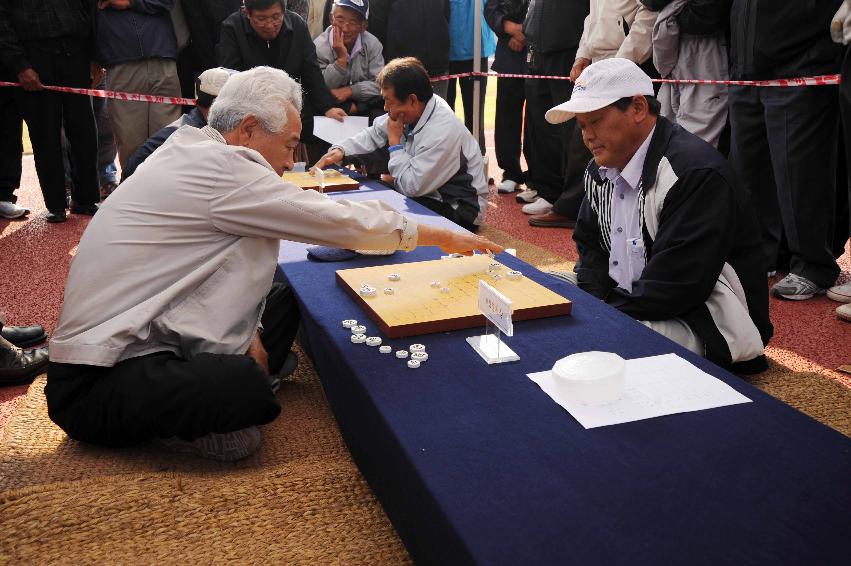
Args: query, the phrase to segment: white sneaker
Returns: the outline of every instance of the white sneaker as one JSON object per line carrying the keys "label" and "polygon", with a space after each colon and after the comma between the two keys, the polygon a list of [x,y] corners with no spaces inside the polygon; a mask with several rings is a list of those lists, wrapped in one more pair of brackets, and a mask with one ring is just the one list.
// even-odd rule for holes
{"label": "white sneaker", "polygon": [[851,282],[835,286],[827,290],[826,294],[828,298],[841,303],[851,303]]}
{"label": "white sneaker", "polygon": [[505,179],[498,185],[497,189],[499,193],[510,193],[515,192],[518,186],[518,183],[509,179]]}
{"label": "white sneaker", "polygon": [[534,202],[537,198],[537,191],[533,189],[528,188],[516,195],[516,201],[520,203],[530,203]]}
{"label": "white sneaker", "polygon": [[187,441],[176,437],[161,439],[155,439],[155,443],[161,447],[170,451],[188,454],[221,461],[235,461],[243,459],[252,454],[260,445],[262,438],[260,431],[256,426],[252,426],[228,433],[211,433],[191,441]]}
{"label": "white sneaker", "polygon": [[548,201],[542,198],[538,198],[533,202],[523,206],[521,209],[523,213],[531,215],[537,215],[544,214],[550,211],[553,205]]}
{"label": "white sneaker", "polygon": [[8,219],[14,219],[19,218],[29,213],[29,209],[19,206],[14,203],[6,201],[0,201],[0,217]]}

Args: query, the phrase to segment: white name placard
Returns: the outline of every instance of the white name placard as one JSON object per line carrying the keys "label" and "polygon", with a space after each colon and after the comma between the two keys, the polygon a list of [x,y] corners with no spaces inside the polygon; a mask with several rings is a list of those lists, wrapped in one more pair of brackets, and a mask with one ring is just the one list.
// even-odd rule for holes
{"label": "white name placard", "polygon": [[478,304],[479,308],[486,318],[491,321],[495,326],[507,336],[513,336],[513,323],[512,318],[513,310],[512,301],[498,291],[493,287],[481,279],[479,282],[479,295]]}

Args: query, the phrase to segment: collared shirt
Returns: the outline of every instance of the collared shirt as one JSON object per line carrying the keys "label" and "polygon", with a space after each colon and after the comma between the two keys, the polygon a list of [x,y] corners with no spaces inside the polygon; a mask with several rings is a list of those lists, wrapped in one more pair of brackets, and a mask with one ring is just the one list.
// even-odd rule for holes
{"label": "collared shirt", "polygon": [[66,283],[64,305],[50,345],[53,362],[109,367],[122,360],[167,350],[187,359],[202,353],[243,354],[254,337],[274,275],[281,239],[360,249],[413,249],[417,239],[417,224],[382,202],[333,200],[320,193],[284,183],[261,154],[249,148],[227,145],[223,137],[211,128],[181,127],[108,200],[89,224],[81,240]]}
{"label": "collared shirt", "polygon": [[609,261],[609,276],[616,282],[618,287],[631,292],[633,283],[640,277],[646,263],[644,242],[640,217],[641,179],[644,163],[655,128],[654,127],[622,171],[617,169],[600,167],[600,175],[614,183],[611,207],[611,247]]}

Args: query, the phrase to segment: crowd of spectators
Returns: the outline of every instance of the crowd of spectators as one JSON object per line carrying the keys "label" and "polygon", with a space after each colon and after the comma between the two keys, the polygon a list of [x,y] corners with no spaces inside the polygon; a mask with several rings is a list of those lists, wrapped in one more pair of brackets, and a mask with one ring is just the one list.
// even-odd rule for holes
{"label": "crowd of spectators", "polygon": [[[314,115],[341,120],[347,115],[363,115],[372,121],[385,112],[376,79],[387,61],[416,56],[432,79],[430,88],[453,108],[460,97],[467,129],[473,131],[473,84],[480,83],[478,145],[484,155],[484,103],[487,81],[475,76],[450,81],[439,77],[474,70],[474,21],[481,18],[481,69],[530,77],[497,79],[495,141],[500,193],[514,193],[533,227],[574,227],[585,193],[585,169],[591,157],[575,120],[551,125],[544,114],[582,88],[582,72],[590,64],[614,57],[632,60],[650,76],[665,79],[778,79],[839,73],[848,65],[847,48],[851,23],[847,1],[791,2],[784,0],[484,0],[481,15],[470,0],[9,0],[0,4],[0,79],[20,83],[20,89],[0,88],[0,218],[20,218],[28,214],[13,194],[21,179],[21,120],[26,121],[49,222],[63,222],[69,213],[93,216],[118,183],[116,158],[125,179],[179,124],[206,124],[205,110],[221,85],[198,79],[211,68],[245,70],[262,65],[284,69],[304,90],[302,141],[312,162],[328,148],[312,134]],[[851,152],[851,86],[798,86],[790,88],[656,83],[661,115],[715,146],[730,161],[739,183],[757,206],[765,275],[786,274],[772,285],[773,295],[798,301],[822,294],[845,303],[851,302],[851,284],[838,285],[839,264],[851,231],[848,159]],[[181,106],[96,98],[44,90],[45,85],[106,89],[124,92],[199,98],[199,107],[182,117]],[[840,307],[840,318],[851,319],[848,307]]]}

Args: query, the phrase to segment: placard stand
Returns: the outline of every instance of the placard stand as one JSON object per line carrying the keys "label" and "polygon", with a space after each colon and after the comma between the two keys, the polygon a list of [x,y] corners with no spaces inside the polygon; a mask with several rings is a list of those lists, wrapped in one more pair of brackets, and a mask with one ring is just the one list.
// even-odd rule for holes
{"label": "placard stand", "polygon": [[511,318],[512,310],[511,301],[483,281],[480,281],[480,289],[479,306],[486,318],[485,334],[466,338],[466,340],[477,353],[489,364],[518,361],[519,357],[501,338],[504,328],[508,336],[513,336],[513,326]]}
{"label": "placard stand", "polygon": [[469,337],[465,339],[481,357],[489,364],[518,361],[519,357],[501,338],[501,332],[498,327],[487,322],[484,335]]}

